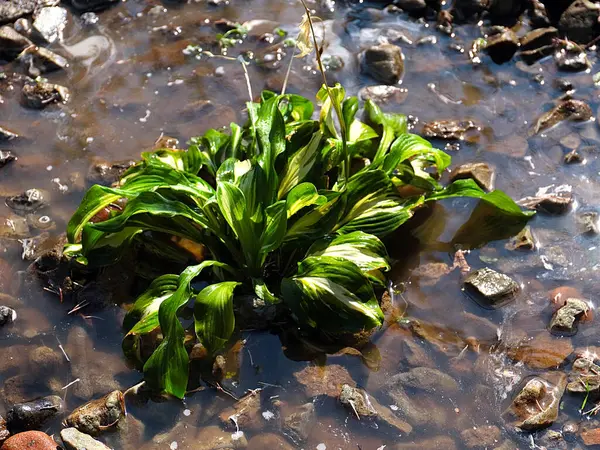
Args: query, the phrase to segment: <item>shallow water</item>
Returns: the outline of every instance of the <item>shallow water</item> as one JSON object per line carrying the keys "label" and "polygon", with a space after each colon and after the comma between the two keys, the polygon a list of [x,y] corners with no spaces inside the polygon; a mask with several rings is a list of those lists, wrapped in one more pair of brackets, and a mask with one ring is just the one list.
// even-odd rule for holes
{"label": "shallow water", "polygon": [[[146,424],[143,432],[129,431],[123,444],[111,432],[102,437],[117,448],[193,448],[204,427],[219,423],[218,414],[249,390],[263,388],[262,422],[257,429],[242,430],[249,438],[269,432],[279,433],[276,420],[268,420],[274,398],[291,405],[314,401],[318,418],[306,442],[290,448],[319,449],[380,449],[436,436],[450,436],[459,448],[464,448],[461,431],[493,424],[503,430],[496,446],[509,439],[513,448],[527,448],[538,436],[510,432],[500,416],[517,389],[531,375],[548,371],[510,360],[503,345],[520,347],[532,344],[534,351],[551,353],[554,347],[571,343],[573,352],[559,370],[567,370],[576,350],[595,347],[600,341],[594,321],[583,325],[574,337],[552,339],[546,329],[552,313],[547,293],[558,286],[573,286],[594,306],[598,293],[599,237],[583,235],[574,217],[581,211],[597,211],[600,189],[598,155],[591,151],[583,165],[564,165],[561,139],[573,133],[583,145],[598,148],[600,137],[597,122],[564,123],[538,136],[528,137],[534,121],[564,94],[553,86],[556,77],[571,80],[576,89],[574,96],[597,110],[599,92],[592,80],[593,73],[558,74],[551,58],[528,67],[517,60],[498,67],[485,57],[483,66],[474,68],[465,55],[448,46],[456,42],[467,48],[478,33],[476,26],[461,26],[452,40],[431,27],[400,15],[373,21],[342,6],[319,13],[326,20],[327,52],[347,60],[342,70],[328,74],[329,82],[340,81],[352,95],[374,82],[361,74],[355,55],[366,46],[376,43],[392,30],[402,31],[414,42],[425,36],[436,36],[437,43],[401,44],[405,55],[404,101],[385,105],[384,110],[412,114],[417,132],[426,121],[455,118],[473,119],[484,126],[477,142],[451,150],[454,165],[478,160],[496,167],[496,186],[516,199],[535,194],[541,186],[569,184],[577,201],[571,212],[562,216],[538,215],[530,225],[540,245],[534,253],[511,252],[505,249],[506,240],[495,241],[469,253],[466,260],[475,269],[488,266],[507,273],[521,284],[522,292],[517,301],[496,311],[483,309],[462,293],[458,270],[433,282],[414,274],[418,268],[432,262],[452,263],[454,251],[478,244],[478,229],[456,234],[474,209],[474,201],[459,200],[438,204],[415,230],[401,230],[389,240],[397,261],[392,274],[397,321],[372,336],[372,345],[360,355],[314,351],[308,361],[276,334],[243,332],[238,352],[227,355],[230,376],[222,385],[231,396],[209,389],[189,395],[184,401],[129,405],[130,421]],[[51,233],[60,234],[83,194],[73,174],[83,177],[94,158],[121,160],[136,158],[162,134],[184,141],[207,130],[245,119],[244,103],[249,96],[240,64],[222,59],[198,59],[183,52],[191,43],[218,53],[213,44],[214,21],[223,18],[241,22],[258,19],[271,21],[251,32],[248,41],[227,51],[231,57],[250,50],[259,56],[272,52],[258,36],[279,26],[293,34],[302,12],[298,3],[267,0],[246,1],[217,8],[203,4],[149,3],[129,1],[100,13],[97,25],[82,26],[76,17],[60,51],[71,56],[71,65],[66,72],[49,74],[48,79],[72,89],[73,101],[38,112],[18,106],[18,91],[1,92],[0,124],[19,132],[24,138],[1,145],[16,152],[19,160],[0,170],[0,196],[11,196],[33,187],[49,192],[51,208],[42,211],[57,224]],[[25,400],[57,391],[67,400],[67,412],[91,396],[97,397],[115,388],[125,389],[140,381],[140,373],[127,367],[120,348],[123,311],[117,306],[67,315],[73,304],[61,304],[59,294],[47,291],[30,297],[22,294],[16,306],[20,318],[0,339],[5,356],[0,363],[0,380],[4,385],[4,398]],[[359,421],[330,396],[313,397],[317,379],[343,379],[346,369],[356,384],[371,393],[383,404],[397,408],[381,389],[390,377],[416,365],[407,354],[406,340],[424,350],[419,363],[437,368],[459,381],[458,393],[408,391],[409,397],[434,416],[407,436],[365,420]],[[249,68],[253,92],[281,87],[289,54],[280,61]],[[288,91],[312,97],[322,81],[310,61],[295,61]],[[0,266],[0,282],[16,290],[18,273],[27,267],[14,243],[3,242],[5,264]],[[62,361],[51,381],[31,359],[30,352],[40,344],[65,353],[71,361]],[[582,398],[565,395],[560,416],[552,429],[559,430],[566,421],[587,422],[578,412]],[[412,332],[408,319],[431,324],[428,343]],[[90,339],[78,339],[72,330],[83,326]],[[78,378],[87,389],[62,388]],[[131,300],[119,292],[108,303]],[[188,105],[201,101],[211,102],[195,109]],[[115,272],[115,284],[128,284]],[[545,333],[551,341],[532,341]],[[51,433],[59,431],[57,422],[47,429]],[[307,366],[316,379],[308,382]],[[0,217],[10,210],[0,204]],[[543,74],[543,84],[533,77]]]}

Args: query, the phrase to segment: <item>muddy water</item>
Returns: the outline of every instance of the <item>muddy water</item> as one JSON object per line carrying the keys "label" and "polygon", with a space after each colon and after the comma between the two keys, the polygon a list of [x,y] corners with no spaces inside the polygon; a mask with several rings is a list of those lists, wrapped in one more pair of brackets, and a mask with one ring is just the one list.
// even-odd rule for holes
{"label": "muddy water", "polygon": [[[340,7],[318,13],[326,20],[327,54],[341,56],[345,66],[328,74],[330,82],[341,81],[352,94],[374,82],[361,74],[355,55],[363,48],[378,42],[393,30],[404,32],[405,73],[401,87],[407,91],[401,100],[384,105],[385,110],[412,114],[416,132],[427,121],[443,119],[473,119],[483,127],[476,142],[449,147],[454,163],[485,162],[496,168],[496,187],[516,198],[534,195],[541,186],[569,184],[577,200],[571,212],[562,216],[537,216],[531,225],[539,247],[531,253],[506,250],[506,240],[495,241],[469,253],[466,260],[475,269],[489,265],[519,281],[523,291],[515,302],[496,311],[485,310],[463,295],[459,271],[429,278],[422,271],[433,263],[451,263],[456,249],[477,247],[482,241],[478,227],[459,232],[475,207],[472,201],[443,202],[423,216],[415,230],[403,230],[389,240],[397,261],[392,273],[394,320],[372,338],[372,344],[360,354],[345,352],[330,354],[314,348],[307,354],[277,335],[243,332],[240,344],[228,356],[228,377],[222,384],[228,395],[209,388],[190,395],[182,402],[131,403],[128,430],[103,436],[116,448],[196,448],[194,442],[207,440],[221,413],[248,390],[263,389],[259,423],[244,431],[252,448],[280,448],[255,438],[269,432],[279,434],[277,400],[291,407],[313,401],[317,416],[305,442],[289,448],[322,449],[381,449],[415,441],[417,448],[448,448],[447,437],[459,448],[467,448],[464,430],[499,427],[489,448],[527,448],[541,436],[513,433],[500,416],[517,390],[530,376],[556,369],[567,372],[576,352],[587,349],[594,353],[599,337],[594,322],[583,324],[575,337],[551,338],[546,329],[552,313],[548,292],[568,285],[594,306],[598,293],[598,237],[582,233],[576,215],[597,209],[600,190],[597,151],[600,139],[597,123],[563,123],[539,136],[529,137],[534,121],[564,94],[553,83],[559,78],[571,81],[576,90],[574,97],[587,101],[595,112],[599,97],[590,72],[568,75],[558,73],[551,58],[529,67],[516,60],[499,67],[487,59],[476,69],[469,62],[465,51],[480,31],[474,26],[459,27],[453,39],[402,15],[385,17]],[[0,104],[0,124],[19,132],[23,137],[2,146],[17,153],[19,160],[0,170],[0,196],[12,196],[34,187],[46,191],[50,207],[42,211],[56,224],[50,234],[60,234],[83,193],[83,179],[93,159],[123,160],[135,158],[162,134],[185,141],[209,128],[244,120],[248,94],[241,67],[234,61],[187,56],[184,51],[191,44],[216,53],[214,21],[223,18],[239,22],[258,20],[247,42],[227,50],[230,57],[249,51],[262,63],[249,66],[253,92],[281,89],[290,50],[277,51],[258,37],[279,27],[293,34],[302,10],[296,3],[252,0],[217,8],[196,4],[126,2],[99,14],[99,22],[85,26],[75,17],[60,51],[71,57],[68,71],[48,75],[49,80],[71,88],[73,101],[38,112],[18,106],[18,92],[3,91],[4,103]],[[0,371],[4,400],[9,403],[57,392],[67,401],[67,410],[113,389],[125,389],[140,381],[140,374],[127,367],[120,350],[122,310],[115,306],[67,314],[74,305],[60,303],[60,293],[45,291],[7,305],[19,310],[18,322],[2,335]],[[400,408],[386,395],[389,377],[416,367],[436,368],[457,380],[460,389],[447,391],[440,386],[428,392],[419,387],[407,390],[407,397],[427,413],[409,437],[391,427],[355,418],[331,396],[331,385],[350,379],[393,410]],[[4,241],[0,280],[6,291],[17,290],[19,274],[25,267],[19,246]],[[312,97],[321,81],[310,61],[295,61],[288,91]],[[566,395],[554,429],[559,430],[567,422],[590,423],[578,413],[582,398]],[[565,143],[574,141],[578,147],[589,147],[584,164],[564,165]],[[51,374],[31,353],[42,344],[61,356]],[[527,348],[543,362],[533,363],[514,353]],[[121,274],[113,274],[114,283],[126,283]],[[58,423],[49,425],[49,433],[59,430]],[[0,216],[10,213],[2,204]],[[131,299],[114,298],[108,304]]]}

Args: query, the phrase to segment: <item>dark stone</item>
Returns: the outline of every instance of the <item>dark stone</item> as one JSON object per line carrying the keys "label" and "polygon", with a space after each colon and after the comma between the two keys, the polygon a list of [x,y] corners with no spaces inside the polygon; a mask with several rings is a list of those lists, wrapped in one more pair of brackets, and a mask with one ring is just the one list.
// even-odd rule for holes
{"label": "dark stone", "polygon": [[525,197],[517,202],[520,206],[554,215],[564,214],[568,211],[573,201],[573,194],[568,190],[556,188],[554,191],[548,192],[544,192],[532,197]]}
{"label": "dark stone", "polygon": [[97,159],[92,164],[88,170],[86,180],[90,183],[108,186],[118,181],[123,173],[132,166],[136,164],[134,160],[124,161],[110,162],[101,159]]}
{"label": "dark stone", "polygon": [[82,12],[84,11],[88,12],[89,11],[97,11],[105,9],[119,2],[116,0],[71,0],[71,4],[78,10]]}
{"label": "dark stone", "polygon": [[464,18],[468,18],[474,15],[480,14],[489,9],[490,0],[456,0],[454,4],[455,9],[458,14]]}
{"label": "dark stone", "polygon": [[15,155],[10,151],[6,150],[0,150],[0,168],[4,167],[5,166],[11,162],[17,159]]}
{"label": "dark stone", "polygon": [[0,142],[6,142],[20,137],[20,134],[16,132],[4,127],[0,124]]}
{"label": "dark stone", "polygon": [[32,42],[26,37],[18,33],[16,30],[6,24],[5,26],[0,27],[0,59],[11,60],[19,55],[23,50],[32,45]]}
{"label": "dark stone", "polygon": [[19,59],[21,63],[28,67],[28,72],[32,77],[36,77],[42,74],[54,71],[66,69],[68,67],[68,63],[67,59],[43,47],[36,46],[28,47],[28,50],[22,53]]}
{"label": "dark stone", "polygon": [[563,92],[568,92],[573,90],[574,86],[572,82],[568,80],[564,79],[555,79],[553,82],[553,86],[557,89]]}
{"label": "dark stone", "polygon": [[28,402],[13,405],[8,411],[6,419],[8,428],[12,433],[16,433],[40,428],[50,419],[63,411],[63,403],[61,398],[57,396],[48,396]]}
{"label": "dark stone", "polygon": [[554,58],[558,68],[563,71],[576,72],[587,70],[591,65],[584,50],[578,46],[572,44],[560,49],[554,53]]}
{"label": "dark stone", "polygon": [[365,51],[363,57],[363,71],[378,81],[390,85],[398,83],[404,72],[404,60],[401,48],[392,44],[381,44],[370,48]]}
{"label": "dark stone", "polygon": [[396,5],[406,12],[413,13],[420,13],[425,11],[427,7],[427,4],[425,0],[397,0]]}
{"label": "dark stone", "polygon": [[2,326],[13,323],[16,319],[17,318],[17,314],[15,310],[6,306],[0,306],[0,326]]}
{"label": "dark stone", "polygon": [[568,39],[581,44],[586,44],[592,40],[597,34],[599,27],[598,21],[600,17],[600,5],[587,0],[575,0],[566,10],[562,15],[558,24],[559,29]]}
{"label": "dark stone", "polygon": [[564,160],[565,164],[577,164],[582,163],[585,159],[583,155],[576,149],[573,149],[564,156]]}
{"label": "dark stone", "polygon": [[537,28],[548,27],[551,23],[548,13],[544,4],[539,0],[531,0],[531,6],[530,4],[529,14],[530,20],[533,26]]}
{"label": "dark stone", "polygon": [[502,19],[509,18],[513,18],[519,16],[523,9],[525,3],[521,0],[489,0],[489,4],[488,8],[490,15],[494,18]]}
{"label": "dark stone", "polygon": [[468,163],[459,166],[453,169],[450,174],[450,180],[453,181],[463,179],[472,179],[483,189],[487,191],[492,191],[494,188],[495,170],[486,163]]}
{"label": "dark stone", "polygon": [[518,284],[511,278],[504,274],[495,271],[489,268],[482,268],[468,275],[464,281],[465,290],[474,297],[474,299],[484,307],[493,308],[499,307],[514,299],[520,288]]}
{"label": "dark stone", "polygon": [[533,30],[524,35],[520,40],[520,51],[540,49],[539,48],[553,45],[554,40],[559,37],[557,28],[552,27],[546,27]]}
{"label": "dark stone", "polygon": [[22,194],[7,198],[5,202],[7,206],[20,215],[32,213],[42,208],[48,206],[44,198],[45,197],[43,192],[37,189],[29,189]]}
{"label": "dark stone", "polygon": [[34,109],[42,109],[50,104],[60,102],[67,102],[70,98],[71,95],[68,89],[60,85],[43,82],[36,82],[34,83],[26,83],[22,89],[22,101],[24,106]]}
{"label": "dark stone", "polygon": [[543,115],[537,120],[533,130],[533,135],[546,130],[565,120],[574,121],[586,121],[592,119],[594,115],[590,106],[586,103],[584,101],[572,99],[568,99],[563,101],[558,105]]}
{"label": "dark stone", "polygon": [[485,48],[487,52],[495,63],[501,64],[511,60],[519,47],[519,40],[516,34],[511,29],[507,29],[502,32],[489,37],[486,43]]}
{"label": "dark stone", "polygon": [[63,33],[68,23],[68,11],[62,7],[56,6],[54,7],[45,7],[36,12],[35,19],[33,23],[33,31],[47,43],[61,42],[63,39]]}

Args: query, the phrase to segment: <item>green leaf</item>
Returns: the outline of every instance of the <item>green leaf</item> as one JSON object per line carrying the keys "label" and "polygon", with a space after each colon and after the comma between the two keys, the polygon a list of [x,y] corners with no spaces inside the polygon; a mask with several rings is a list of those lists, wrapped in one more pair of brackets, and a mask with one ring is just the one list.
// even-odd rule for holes
{"label": "green leaf", "polygon": [[406,161],[416,160],[425,161],[431,165],[436,167],[437,173],[440,174],[451,164],[451,157],[443,151],[433,148],[429,142],[419,136],[407,133],[398,137],[391,146],[389,154],[385,157],[383,169],[386,173],[391,174],[396,169],[398,165]]}
{"label": "green leaf", "polygon": [[313,135],[309,143],[294,153],[288,161],[282,173],[277,196],[281,200],[288,192],[302,182],[310,172],[317,159],[321,143],[322,133],[317,130]]}
{"label": "green leaf", "polygon": [[372,162],[374,168],[379,167],[383,162],[388,152],[393,141],[399,136],[407,132],[407,117],[401,114],[383,113],[379,107],[370,100],[365,101],[365,113],[371,125],[378,125],[381,129],[381,138],[379,146]]}
{"label": "green leaf", "polygon": [[166,165],[167,165],[176,170],[188,172],[195,175],[201,170],[203,158],[200,151],[197,146],[191,146],[187,151],[168,149],[161,149],[151,152],[142,152],[142,158],[147,162],[157,160]]}
{"label": "green leaf", "polygon": [[310,120],[314,111],[314,107],[313,103],[309,100],[301,96],[293,94],[288,94],[283,98],[287,99],[289,106],[287,114],[295,121],[299,122],[301,121]]}
{"label": "green leaf", "polygon": [[283,241],[287,230],[287,216],[286,201],[282,200],[268,207],[266,210],[266,219],[264,228],[260,240],[261,253],[263,254],[263,262],[267,254],[277,249]]}
{"label": "green leaf", "polygon": [[233,291],[241,283],[235,282],[222,282],[207,286],[197,295],[194,308],[194,314],[195,330],[199,340],[206,348],[210,354],[214,354],[224,346],[230,338],[233,333],[235,326],[235,321],[233,305]]}
{"label": "green leaf", "polygon": [[187,352],[184,346],[185,332],[178,317],[178,310],[186,304],[192,295],[190,284],[205,268],[212,266],[227,268],[227,265],[214,261],[209,260],[197,265],[191,266],[184,270],[179,277],[177,290],[160,304],[158,315],[160,327],[163,335],[163,340],[144,365],[144,373],[145,381],[151,389],[167,393],[181,399],[184,397],[187,388],[189,359]]}
{"label": "green leaf", "polygon": [[274,295],[266,284],[263,278],[252,278],[252,282],[254,291],[258,298],[272,304],[279,303],[281,300]]}
{"label": "green leaf", "polygon": [[343,259],[324,256],[307,258],[299,263],[299,269],[297,275],[291,278],[287,278],[282,281],[282,289],[283,299],[300,322],[323,331],[336,333],[368,330],[381,325],[383,320],[383,314],[378,304],[369,281],[355,264]]}
{"label": "green leaf", "polygon": [[349,126],[348,137],[348,141],[353,144],[373,139],[380,137],[371,127],[355,119]]}
{"label": "green leaf", "polygon": [[353,263],[361,269],[364,274],[370,271],[383,269],[387,271],[391,268],[386,258],[387,254],[385,246],[376,236],[359,231],[339,236],[327,241],[327,240],[316,242],[308,251],[307,256],[327,256],[345,259]]}
{"label": "green leaf", "polygon": [[323,205],[327,200],[325,196],[319,195],[315,186],[311,183],[306,182],[296,185],[288,194],[286,200],[287,217],[288,219],[304,208],[314,205]]}

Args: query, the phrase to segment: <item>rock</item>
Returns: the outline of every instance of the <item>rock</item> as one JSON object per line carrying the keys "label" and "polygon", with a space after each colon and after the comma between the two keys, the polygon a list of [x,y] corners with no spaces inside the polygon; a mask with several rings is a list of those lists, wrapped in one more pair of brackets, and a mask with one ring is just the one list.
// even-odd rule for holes
{"label": "rock", "polygon": [[537,335],[532,339],[514,346],[507,349],[507,355],[515,361],[520,361],[532,369],[546,369],[557,368],[564,364],[566,359],[573,351],[573,347],[569,339],[557,338],[545,331]]}
{"label": "rock", "polygon": [[2,326],[10,324],[14,322],[17,318],[17,314],[15,310],[6,306],[0,306],[0,326]]}
{"label": "rock", "polygon": [[27,38],[18,33],[15,29],[7,25],[0,27],[0,59],[11,60],[16,57],[29,46],[33,45],[31,41]]}
{"label": "rock", "polygon": [[121,391],[116,390],[99,399],[91,401],[75,409],[64,421],[64,426],[73,427],[82,432],[93,436],[97,436],[103,431],[114,427],[125,414],[125,405],[123,395]]}
{"label": "rock", "polygon": [[600,233],[599,222],[600,224],[600,215],[596,212],[589,211],[587,212],[579,213],[576,219],[578,223],[580,229],[583,234],[595,235]]}
{"label": "rock", "polygon": [[105,9],[117,3],[119,0],[71,0],[71,3],[75,8],[81,12],[97,11],[100,10]]}
{"label": "rock", "polygon": [[45,7],[36,12],[35,19],[33,23],[33,29],[46,43],[62,42],[63,38],[63,34],[68,22],[68,12],[65,8],[57,6]]}
{"label": "rock", "polygon": [[58,446],[54,440],[45,433],[38,431],[29,431],[20,433],[10,437],[5,441],[0,450],[57,450]]}
{"label": "rock", "polygon": [[253,391],[239,400],[231,407],[225,409],[219,414],[219,418],[223,426],[234,430],[255,431],[261,430],[263,426],[263,420],[261,408],[261,402],[260,391]]}
{"label": "rock", "polygon": [[359,420],[363,419],[378,420],[386,424],[392,428],[398,433],[403,434],[409,434],[412,430],[412,426],[396,417],[389,408],[385,407],[372,397],[367,394],[364,390],[343,384],[339,398],[340,403],[346,407],[352,415],[356,416]]}
{"label": "rock", "polygon": [[457,448],[455,443],[453,439],[447,436],[439,436],[437,437],[422,439],[418,441],[414,441],[410,443],[401,443],[393,445],[389,448],[393,450],[456,450]]}
{"label": "rock", "polygon": [[56,351],[49,347],[45,346],[37,346],[29,352],[28,360],[32,373],[37,372],[46,376],[54,373],[63,365],[64,357]]}
{"label": "rock", "polygon": [[486,163],[468,163],[459,166],[453,169],[450,174],[450,180],[453,181],[461,179],[472,179],[483,189],[487,191],[492,191],[494,188],[495,170]]}
{"label": "rock", "polygon": [[509,240],[505,247],[509,250],[530,251],[535,250],[536,246],[535,238],[534,237],[529,226],[526,226],[514,237]]}
{"label": "rock", "polygon": [[406,368],[423,367],[435,368],[436,364],[426,351],[422,346],[410,339],[403,339],[400,344],[401,346],[402,356],[400,361]]}
{"label": "rock", "polygon": [[537,120],[533,130],[534,135],[548,129],[563,121],[586,121],[592,119],[594,115],[589,105],[581,100],[567,99],[562,102],[551,110],[544,114]]}
{"label": "rock", "polygon": [[294,374],[297,381],[305,387],[306,394],[310,397],[322,395],[333,397],[337,397],[343,384],[354,384],[352,378],[346,369],[339,365],[327,365],[323,367],[311,365]]}
{"label": "rock", "polygon": [[47,421],[59,414],[63,412],[63,403],[61,398],[57,396],[50,396],[23,403],[13,405],[7,412],[6,418],[7,426],[11,433],[15,433],[37,429],[41,428]]}
{"label": "rock", "polygon": [[600,445],[600,428],[594,428],[590,429],[583,429],[580,434],[581,438],[586,446],[595,446]]}
{"label": "rock", "polygon": [[568,382],[566,388],[568,392],[573,393],[596,395],[600,393],[600,367],[594,363],[594,356],[590,354],[585,354],[577,358],[574,362],[571,372],[568,377]]}
{"label": "rock", "polygon": [[461,432],[461,438],[465,446],[470,449],[484,449],[493,448],[499,441],[501,436],[501,432],[499,428],[495,426],[475,426]]}
{"label": "rock", "polygon": [[403,103],[406,99],[408,92],[407,90],[396,86],[380,85],[375,86],[368,86],[361,89],[358,93],[359,99],[363,101],[370,100],[378,104],[383,104],[392,102],[398,104]]}
{"label": "rock", "polygon": [[520,40],[520,56],[527,64],[532,64],[536,61],[553,53],[555,48],[553,41],[559,37],[558,30],[553,27],[546,27],[533,30],[524,35]]}
{"label": "rock", "polygon": [[9,129],[0,125],[0,142],[7,142],[20,137],[20,134],[17,132]]}
{"label": "rock", "polygon": [[118,181],[123,173],[129,168],[135,164],[134,160],[110,162],[97,157],[90,166],[85,180],[93,184],[99,184],[105,186],[109,186]]}
{"label": "rock", "polygon": [[448,140],[467,140],[472,132],[478,132],[482,129],[471,120],[457,120],[452,119],[448,120],[439,120],[425,123],[422,130],[422,135],[427,138],[432,138]]}
{"label": "rock", "polygon": [[371,47],[364,52],[362,60],[363,71],[379,82],[390,85],[396,84],[401,79],[404,72],[404,59],[401,48],[392,44],[381,44],[376,46]]}
{"label": "rock", "polygon": [[7,425],[5,420],[1,415],[0,418],[0,447],[4,441],[10,437],[10,433],[8,429],[7,430]]}
{"label": "rock", "polygon": [[531,0],[531,5],[529,10],[529,14],[530,20],[534,28],[540,28],[549,26],[551,23],[548,13],[544,4],[539,0]]}
{"label": "rock", "polygon": [[597,35],[598,27],[598,21],[600,17],[600,5],[588,0],[576,0],[570,5],[562,15],[558,23],[558,28],[568,39],[578,43],[585,44],[589,42]]}
{"label": "rock", "polygon": [[23,86],[22,93],[23,105],[33,109],[42,109],[52,103],[65,103],[70,99],[71,95],[68,89],[60,85],[43,82],[38,82],[34,83],[28,83]]}
{"label": "rock", "polygon": [[547,430],[542,433],[537,442],[540,446],[548,450],[569,450],[570,448],[564,438],[561,432],[553,430]]}
{"label": "rock", "polygon": [[2,168],[8,164],[16,160],[17,159],[14,153],[8,150],[0,150],[0,168]]}
{"label": "rock", "polygon": [[30,235],[30,231],[29,226],[25,218],[12,214],[8,216],[0,216],[0,237],[10,239],[19,239],[28,238]]}
{"label": "rock", "polygon": [[35,377],[18,374],[4,380],[2,391],[2,399],[7,408],[15,404],[24,402],[29,398],[38,396],[40,397],[54,393],[52,389],[48,387],[46,380],[40,380],[39,377]]}
{"label": "rock", "polygon": [[306,403],[306,404],[299,406],[295,411],[283,418],[282,429],[283,433],[291,438],[294,442],[298,444],[306,441],[311,433],[311,430],[316,420],[315,408],[313,403]]}
{"label": "rock", "polygon": [[587,315],[590,309],[588,305],[584,300],[573,298],[568,298],[565,305],[554,313],[550,325],[550,330],[555,333],[562,334],[571,335],[576,333],[577,329],[576,323],[583,315]]}
{"label": "rock", "polygon": [[[200,429],[199,433],[195,437],[193,446],[189,449],[198,450],[210,450],[222,448],[223,449],[244,449],[248,446],[248,442],[243,432],[235,433],[221,430],[218,426],[205,426]],[[165,448],[172,441],[170,439],[164,442]],[[148,450],[158,448],[158,445],[154,445],[148,448]]]}
{"label": "rock", "polygon": [[421,401],[415,401],[411,395],[410,397],[407,393],[402,385],[389,383],[384,390],[384,391],[390,399],[392,403],[390,407],[394,412],[398,416],[416,428],[421,428],[428,425],[432,426],[436,425],[440,426],[446,422],[447,418],[446,413],[438,402],[434,403],[425,404]]}
{"label": "rock", "polygon": [[420,320],[412,319],[408,321],[408,327],[412,333],[432,346],[442,353],[448,356],[457,356],[464,349],[467,344],[465,340],[461,337],[453,330],[442,324],[430,323]]}
{"label": "rock", "polygon": [[0,24],[14,21],[14,20],[32,13],[35,9],[44,4],[45,0],[3,0],[0,4]]}
{"label": "rock", "polygon": [[526,431],[533,431],[545,428],[551,425],[558,417],[560,402],[566,386],[566,376],[562,373],[552,372],[547,374],[534,377],[527,381],[521,390],[513,400],[508,409],[503,413],[503,417],[514,426]]}
{"label": "rock", "polygon": [[554,59],[557,66],[561,71],[578,72],[587,70],[591,65],[584,50],[575,44],[569,43],[554,53]]}
{"label": "rock", "polygon": [[514,55],[519,47],[519,40],[516,34],[511,29],[506,29],[502,32],[491,36],[487,39],[485,46],[485,50],[496,64],[502,64],[510,60]]}
{"label": "rock", "polygon": [[554,215],[559,215],[568,212],[573,201],[573,195],[570,186],[567,185],[557,186],[558,187],[550,186],[539,189],[535,196],[531,197],[526,197],[517,201],[517,204],[526,208]]}
{"label": "rock", "polygon": [[424,367],[417,367],[406,372],[395,375],[390,378],[389,384],[393,386],[402,386],[421,390],[433,394],[452,396],[458,394],[460,389],[458,384],[451,376],[436,369]]}
{"label": "rock", "polygon": [[102,443],[96,440],[87,434],[82,433],[75,428],[69,428],[61,429],[60,436],[67,449],[68,450],[109,450],[111,449]]}
{"label": "rock", "polygon": [[278,315],[282,312],[281,305],[269,303],[261,299],[254,295],[242,295],[237,297],[234,307],[237,319],[240,327],[249,329],[264,330],[270,327],[272,323],[277,322]]}
{"label": "rock", "polygon": [[573,150],[572,150],[564,156],[563,160],[565,164],[579,164],[585,161],[585,157],[576,149],[575,149]]}
{"label": "rock", "polygon": [[45,193],[37,189],[30,189],[21,194],[7,198],[5,202],[7,206],[19,215],[33,213],[47,206]]}
{"label": "rock", "polygon": [[43,47],[35,46],[31,46],[22,52],[18,59],[21,63],[27,67],[29,75],[36,78],[42,74],[65,69],[69,66],[67,59]]}
{"label": "rock", "polygon": [[248,443],[247,450],[263,450],[267,449],[271,450],[294,450],[295,447],[291,445],[282,437],[278,435],[271,433],[263,433],[253,437]]}
{"label": "rock", "polygon": [[454,4],[457,13],[466,18],[479,14],[487,10],[489,6],[489,0],[456,0]]}
{"label": "rock", "polygon": [[427,8],[427,4],[425,0],[398,0],[396,3],[397,6],[403,10],[410,13],[419,13],[423,12]]}
{"label": "rock", "polygon": [[469,274],[464,281],[464,287],[465,291],[473,296],[473,297],[481,306],[489,308],[497,308],[513,300],[520,289],[518,284],[512,279],[506,275],[495,271],[489,268],[483,268]]}

